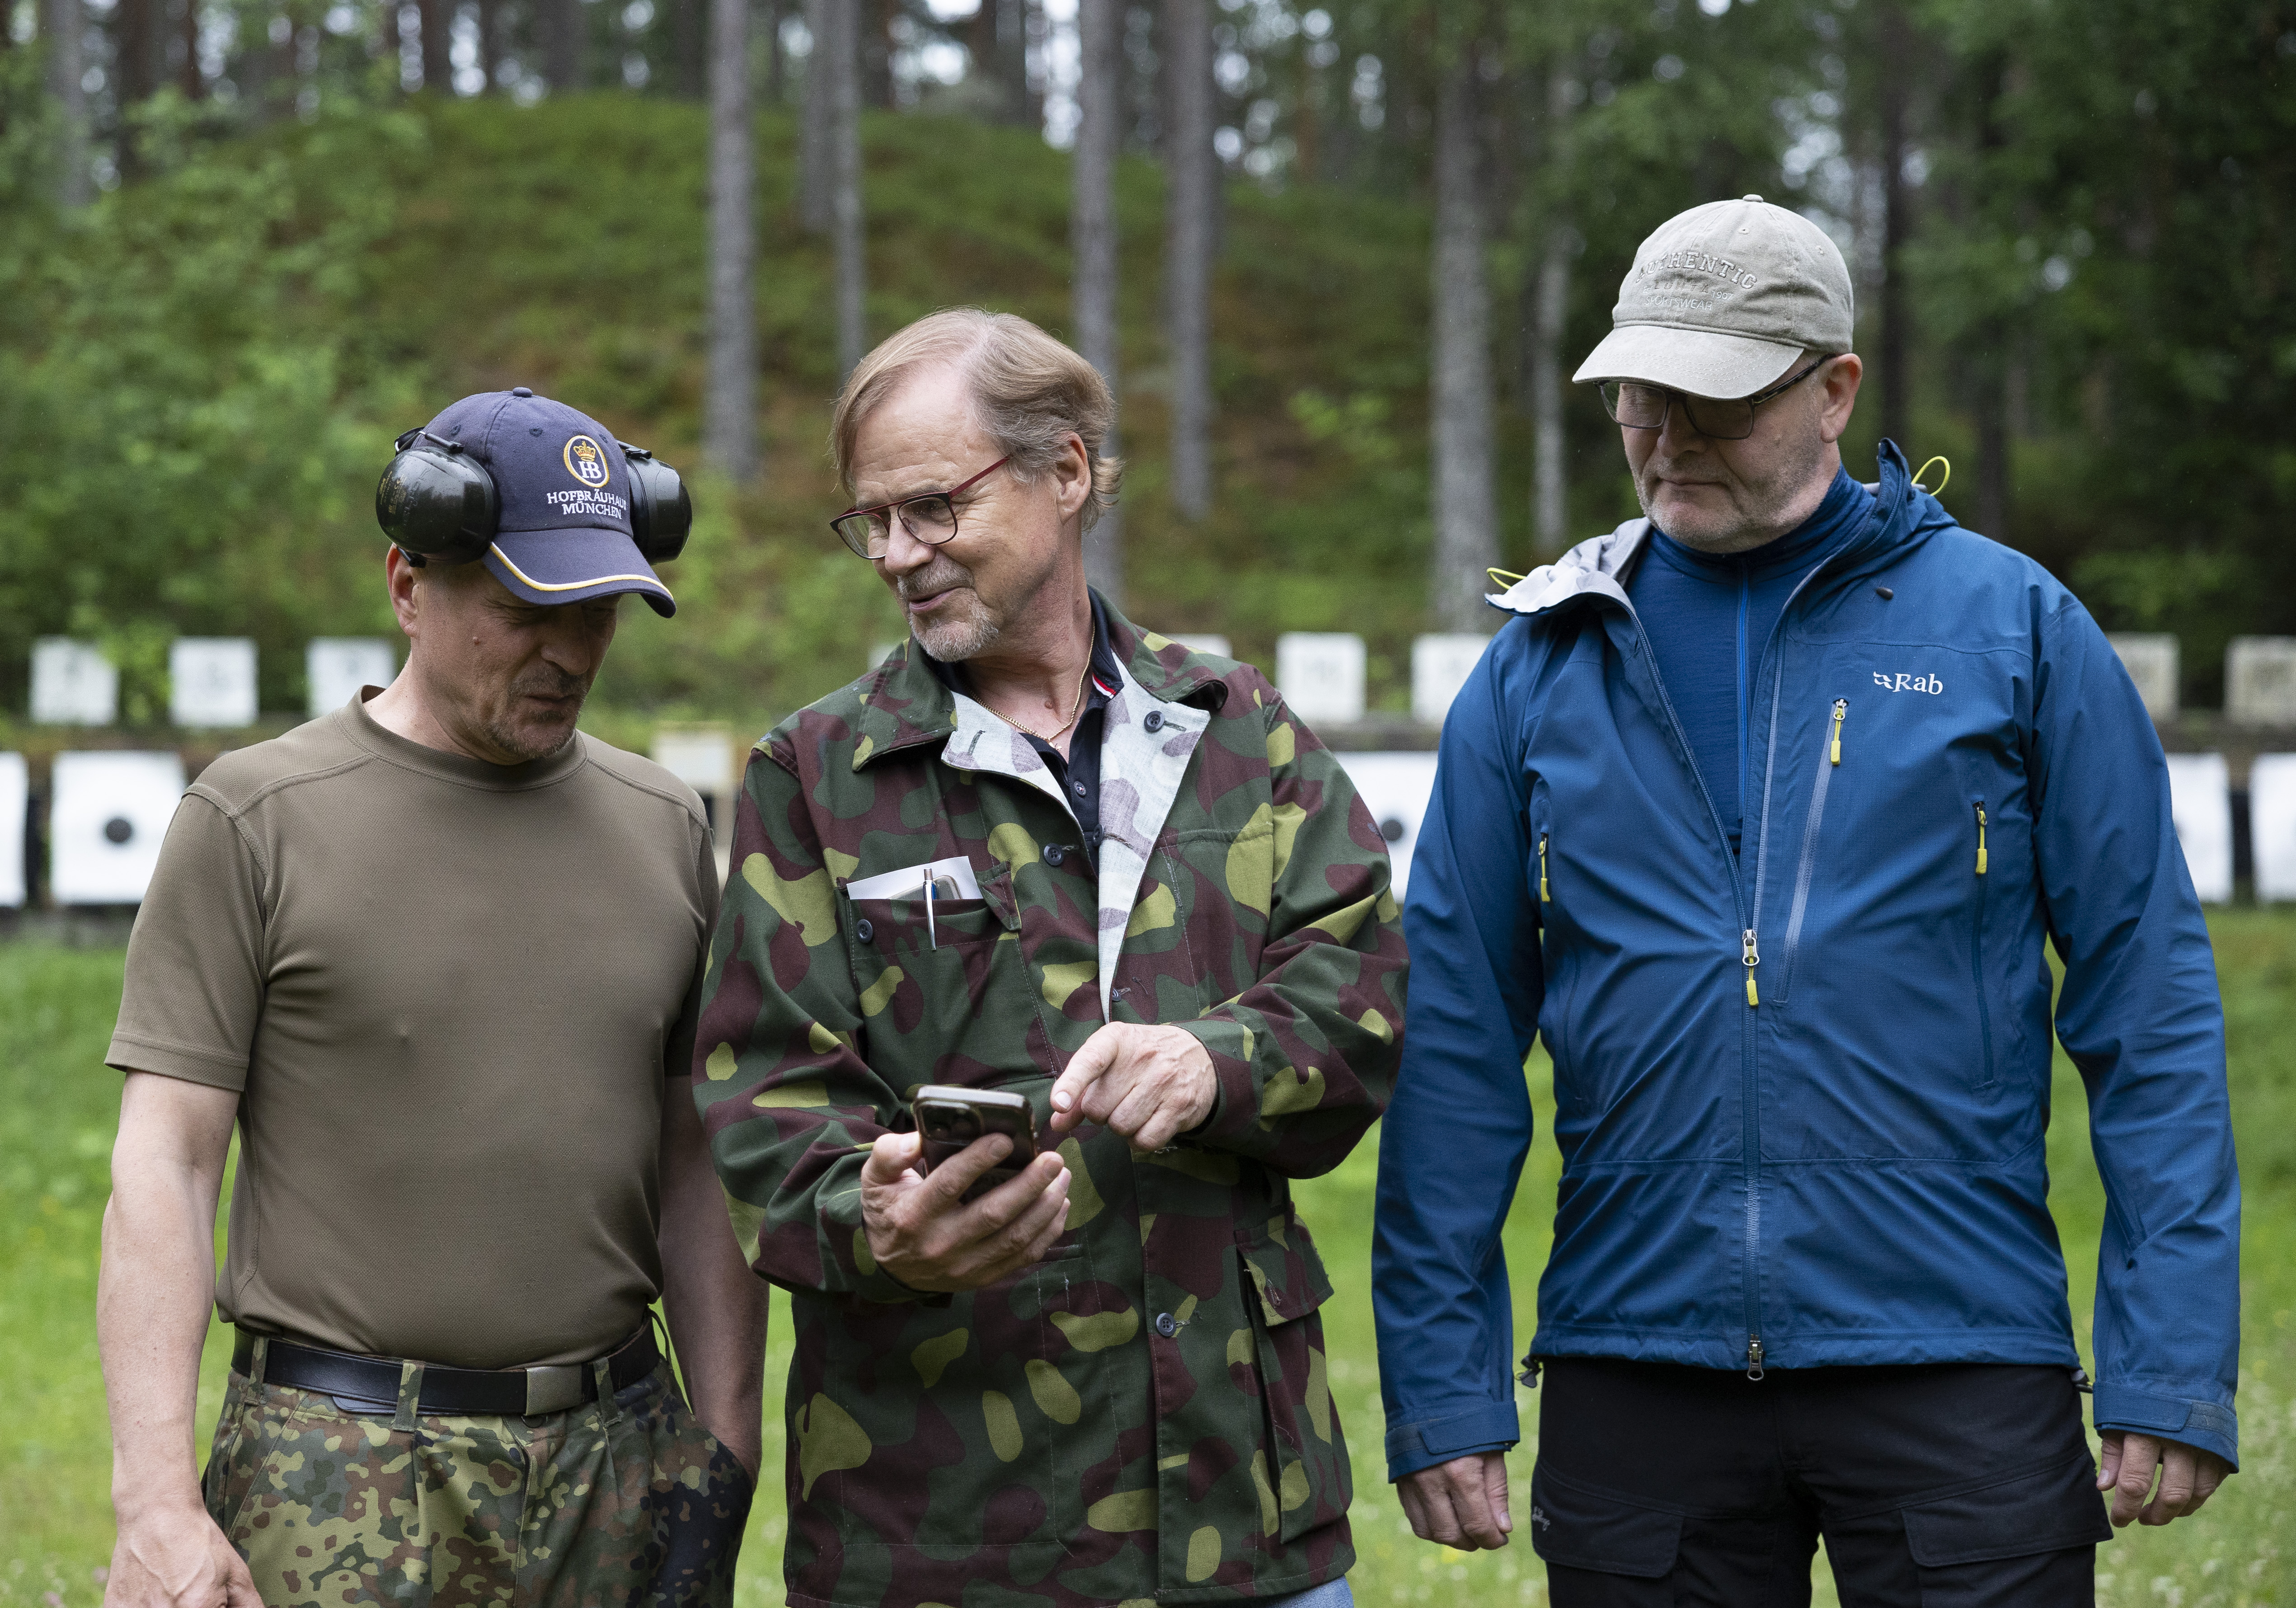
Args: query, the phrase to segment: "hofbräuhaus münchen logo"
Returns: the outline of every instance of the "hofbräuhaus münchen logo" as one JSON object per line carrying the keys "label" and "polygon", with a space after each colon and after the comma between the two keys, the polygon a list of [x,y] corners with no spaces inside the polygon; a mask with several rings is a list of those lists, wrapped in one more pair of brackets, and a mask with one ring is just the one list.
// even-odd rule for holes
{"label": "hofbr\u00e4uhaus m\u00fcnchen logo", "polygon": [[586,435],[576,435],[569,439],[562,455],[566,466],[574,478],[586,486],[594,488],[605,486],[610,477],[604,453],[597,443]]}

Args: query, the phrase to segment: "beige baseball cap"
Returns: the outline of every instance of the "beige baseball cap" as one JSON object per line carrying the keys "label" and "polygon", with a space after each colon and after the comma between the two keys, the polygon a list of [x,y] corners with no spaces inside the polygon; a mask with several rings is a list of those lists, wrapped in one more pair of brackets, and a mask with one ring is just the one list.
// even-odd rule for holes
{"label": "beige baseball cap", "polygon": [[1736,200],[1702,204],[1669,219],[1642,242],[1613,309],[1613,329],[1578,369],[1573,381],[1636,379],[1704,398],[1734,398],[1750,396],[1784,376],[1800,352],[1842,353],[1852,346],[1855,310],[1852,282],[1840,250],[1824,231],[1797,213],[1751,194]]}

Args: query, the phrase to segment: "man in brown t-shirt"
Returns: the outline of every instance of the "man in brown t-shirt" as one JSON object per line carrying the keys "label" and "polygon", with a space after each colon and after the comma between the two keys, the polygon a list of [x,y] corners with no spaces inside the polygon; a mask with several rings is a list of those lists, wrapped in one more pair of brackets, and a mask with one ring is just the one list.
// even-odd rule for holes
{"label": "man in brown t-shirt", "polygon": [[[693,792],[660,768],[573,730],[631,590],[667,616],[675,606],[646,558],[674,555],[685,510],[675,483],[574,410],[521,391],[466,398],[385,476],[388,587],[411,654],[390,687],[208,767],[180,805],[129,947],[124,1002],[107,1061],[127,1074],[98,1305],[120,1524],[106,1601],[199,1608],[401,1600],[725,1603],[758,1456],[765,1295],[740,1254],[689,1093],[696,999],[718,896],[708,824]],[[233,1378],[202,1486],[192,1459],[196,1366],[209,1317],[214,1211],[234,1126],[241,1139],[226,1259],[212,1300],[238,1329]],[[648,1323],[659,1298],[694,1404],[689,1414]],[[441,536],[437,491],[493,497],[479,531],[455,504]]]}

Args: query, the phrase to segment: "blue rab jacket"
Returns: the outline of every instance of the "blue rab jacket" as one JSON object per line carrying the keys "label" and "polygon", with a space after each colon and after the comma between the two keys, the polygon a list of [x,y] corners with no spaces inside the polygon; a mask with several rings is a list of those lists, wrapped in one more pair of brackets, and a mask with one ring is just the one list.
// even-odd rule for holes
{"label": "blue rab jacket", "polygon": [[1536,1030],[1553,1057],[1562,1177],[1532,1350],[1747,1370],[1958,1361],[2078,1366],[2062,1258],[2046,1200],[2052,1016],[2046,939],[2066,967],[2054,1028],[2087,1085],[2092,1142],[2108,1195],[2095,1319],[2095,1425],[2163,1435],[2235,1459],[2239,1194],[2228,1116],[2221,1012],[2209,937],[2173,829],[2162,750],[2132,684],[2087,611],[2037,563],[1956,526],[1885,442],[1874,513],[1790,599],[1758,661],[1742,852],[1734,857],[1623,585],[1649,532],[1639,519],[1579,546],[1493,601],[1512,612],[1446,719],[1434,793],[1415,847],[1405,922],[1413,964],[1401,1075],[1382,1129],[1374,1281],[1391,1477],[1518,1439],[1502,1225],[1533,1134],[1522,1064]]}

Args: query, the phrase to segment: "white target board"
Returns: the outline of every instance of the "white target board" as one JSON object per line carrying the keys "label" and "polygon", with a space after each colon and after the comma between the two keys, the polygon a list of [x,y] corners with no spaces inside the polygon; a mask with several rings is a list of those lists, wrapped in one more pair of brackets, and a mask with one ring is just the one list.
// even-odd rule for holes
{"label": "white target board", "polygon": [[1234,658],[1230,638],[1226,635],[1208,633],[1169,633],[1169,639],[1192,652],[1223,658]]}
{"label": "white target board", "polygon": [[1434,752],[1334,752],[1365,805],[1387,847],[1393,869],[1392,888],[1398,901],[1406,891],[1415,841],[1431,796],[1437,761]]}
{"label": "white target board", "polygon": [[117,717],[118,671],[96,645],[63,637],[47,637],[36,640],[32,660],[32,719],[36,724],[108,726]]}
{"label": "white target board", "polygon": [[2171,785],[2174,825],[2195,890],[2202,902],[2226,903],[2233,898],[2233,826],[2226,761],[2221,753],[2167,755]]}
{"label": "white target board", "polygon": [[1365,708],[1365,650],[1362,637],[1354,634],[1292,632],[1281,635],[1277,640],[1276,685],[1292,712],[1309,725],[1357,723],[1363,718]]}
{"label": "white target board", "polygon": [[2296,754],[2261,754],[2253,761],[2249,787],[2255,891],[2259,901],[2296,901]]}
{"label": "white target board", "polygon": [[55,757],[49,825],[51,895],[59,905],[139,904],[156,866],[165,833],[185,786],[182,760],[173,752],[67,752]]}
{"label": "white target board", "polygon": [[26,832],[29,800],[29,774],[26,759],[21,753],[0,752],[0,907],[20,907],[27,903]]}
{"label": "white target board", "polygon": [[190,728],[230,728],[251,726],[258,717],[257,652],[250,639],[179,637],[169,645],[170,718],[176,726]]}
{"label": "white target board", "polygon": [[2179,638],[2171,633],[2120,633],[2109,635],[2107,639],[2136,685],[2148,713],[2157,722],[2175,720],[2179,709]]}
{"label": "white target board", "polygon": [[1480,660],[1491,638],[1480,634],[1424,634],[1414,638],[1412,652],[1412,702],[1414,720],[1439,726],[1456,696]]}
{"label": "white target board", "polygon": [[314,720],[345,706],[367,685],[388,686],[395,677],[398,660],[391,642],[382,638],[317,638],[307,645],[307,689],[308,714]]}

